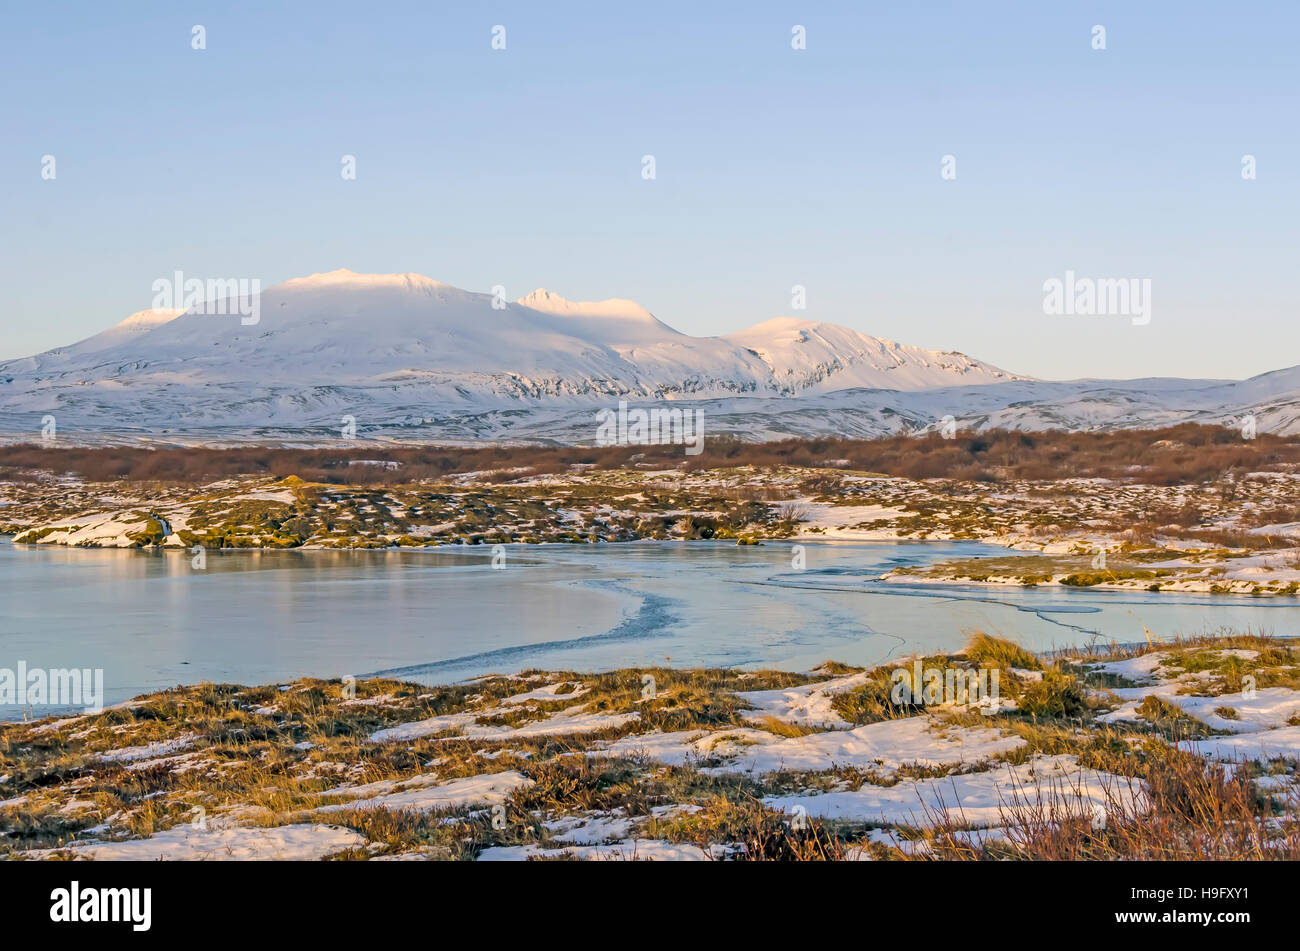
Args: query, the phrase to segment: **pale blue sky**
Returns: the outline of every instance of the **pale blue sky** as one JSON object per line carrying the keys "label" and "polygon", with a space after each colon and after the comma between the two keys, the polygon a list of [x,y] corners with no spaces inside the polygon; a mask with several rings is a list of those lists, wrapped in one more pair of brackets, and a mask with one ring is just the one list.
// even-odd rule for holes
{"label": "pale blue sky", "polygon": [[[414,271],[475,291],[502,284],[513,298],[542,285],[573,299],[631,297],[684,333],[723,334],[781,314],[822,319],[919,346],[958,349],[1016,371],[1045,377],[1177,375],[1239,377],[1300,362],[1296,257],[1300,231],[1300,8],[1294,2],[736,3],[178,3],[174,2],[10,4],[0,38],[0,270],[7,296],[0,318],[0,360],[73,342],[151,304],[151,282],[178,269],[193,277],[257,277],[264,285],[322,270]],[[1123,317],[1044,316],[1042,283],[1069,268],[1082,276],[1151,278],[1152,322],[1139,328]],[[791,285],[807,286],[807,311],[791,310]],[[807,26],[807,50],[791,50],[791,25]],[[340,178],[341,155],[357,156],[357,180]],[[1241,156],[1257,157],[1258,180],[1242,181]],[[957,156],[957,180],[940,179],[943,155]],[[507,50],[490,49],[492,25],[506,26]],[[206,26],[207,50],[191,50],[192,25]],[[1107,27],[1107,50],[1091,49],[1092,25]],[[42,155],[56,156],[57,179],[41,180]],[[656,155],[657,180],[641,179],[644,153]]]}

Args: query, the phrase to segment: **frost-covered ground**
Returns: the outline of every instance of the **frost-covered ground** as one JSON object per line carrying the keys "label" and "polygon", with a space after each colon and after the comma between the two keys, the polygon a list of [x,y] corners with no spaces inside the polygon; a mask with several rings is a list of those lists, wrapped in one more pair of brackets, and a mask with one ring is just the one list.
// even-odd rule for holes
{"label": "frost-covered ground", "polygon": [[963,653],[921,660],[924,669],[997,671],[1000,696],[967,706],[940,695],[899,702],[893,669],[858,670],[830,663],[806,674],[663,668],[596,674],[542,672],[490,677],[436,689],[387,680],[350,683],[306,681],[255,688],[207,684],[150,695],[97,714],[0,725],[0,853],[12,858],[151,859],[581,859],[600,860],[1004,858],[1295,857],[1300,851],[1300,653],[1289,641],[1239,637],[1045,658],[993,638],[977,637]]}

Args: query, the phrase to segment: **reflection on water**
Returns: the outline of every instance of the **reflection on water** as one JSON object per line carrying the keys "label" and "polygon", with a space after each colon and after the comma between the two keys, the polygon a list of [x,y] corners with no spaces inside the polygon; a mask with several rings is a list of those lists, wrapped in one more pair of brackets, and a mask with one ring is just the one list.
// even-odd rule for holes
{"label": "reflection on water", "polygon": [[[23,547],[0,542],[0,666],[104,668],[107,700],[113,703],[159,687],[205,680],[258,684],[307,675],[331,677],[385,673],[432,683],[536,667],[588,670],[647,664],[772,666],[803,670],[829,658],[864,665],[911,653],[953,648],[975,629],[1007,636],[1035,649],[1100,640],[1142,641],[1147,628],[1158,634],[1207,633],[1226,627],[1289,636],[1300,634],[1300,600],[1080,590],[883,585],[873,580],[891,566],[1002,552],[973,542],[806,543],[806,569],[793,570],[789,542],[743,547],[721,543],[643,543],[508,548],[505,570],[493,569],[489,547],[381,552],[208,552],[206,570],[195,570],[187,553]],[[22,713],[0,707],[0,717]]]}

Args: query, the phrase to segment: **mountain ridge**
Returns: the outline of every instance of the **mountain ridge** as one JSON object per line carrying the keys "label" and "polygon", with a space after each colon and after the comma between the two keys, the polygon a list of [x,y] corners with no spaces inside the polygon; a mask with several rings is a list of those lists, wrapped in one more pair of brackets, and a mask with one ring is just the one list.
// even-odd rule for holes
{"label": "mountain ridge", "polygon": [[924,350],[819,320],[779,316],[723,336],[695,337],[681,333],[632,300],[572,301],[542,287],[514,301],[461,289],[419,274],[362,274],[342,269],[289,280],[261,292],[258,322],[197,312],[143,311],[84,341],[0,364],[0,433],[32,432],[41,417],[54,414],[62,432],[156,434],[216,433],[272,438],[334,428],[342,415],[366,419],[371,432],[397,432],[401,438],[506,438],[581,439],[591,409],[617,402],[687,401],[710,411],[745,439],[805,431],[808,435],[924,428],[949,415],[975,426],[1015,428],[1120,427],[1184,420],[1227,420],[1258,409],[1261,425],[1300,432],[1300,367],[1277,370],[1246,380],[1042,381],[1006,371],[957,351]]}
{"label": "mountain ridge", "polygon": [[[189,311],[89,351],[82,342],[0,365],[0,371],[35,370],[38,384],[56,382],[39,372],[121,377],[102,365],[115,359],[135,370],[164,368],[189,380],[220,384],[273,368],[279,373],[295,365],[304,384],[427,372],[463,376],[462,385],[474,388],[482,375],[549,383],[539,392],[527,385],[498,387],[495,396],[525,398],[566,393],[602,392],[658,398],[687,394],[777,393],[791,396],[810,388],[846,388],[867,383],[907,389],[955,382],[959,375],[976,382],[1021,378],[975,359],[948,360],[939,352],[907,347],[830,324],[806,322],[816,329],[816,360],[792,352],[789,340],[770,340],[764,350],[781,352],[790,359],[777,366],[756,356],[754,344],[762,324],[731,336],[695,337],[677,331],[634,302],[616,298],[597,302],[571,301],[542,288],[512,303],[413,274],[367,275],[341,269],[289,280],[261,292],[261,315],[256,325],[242,326],[233,318]],[[89,363],[53,358],[92,353],[96,355]],[[858,371],[842,380],[831,378],[851,365]]]}

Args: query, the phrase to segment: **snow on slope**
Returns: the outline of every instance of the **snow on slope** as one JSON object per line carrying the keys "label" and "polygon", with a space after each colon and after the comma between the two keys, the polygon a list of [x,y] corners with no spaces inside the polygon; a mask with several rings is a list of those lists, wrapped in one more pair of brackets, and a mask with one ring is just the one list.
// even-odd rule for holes
{"label": "snow on slope", "polygon": [[628,388],[628,395],[651,395],[674,398],[680,395],[724,395],[734,393],[769,391],[776,389],[769,369],[753,354],[718,337],[695,338],[676,331],[630,300],[612,299],[599,302],[571,302],[542,287],[515,303],[546,315],[545,325],[567,334],[597,343],[635,369],[636,383]]}
{"label": "snow on slope", "polygon": [[[413,274],[364,275],[342,270],[284,282],[261,294],[259,322],[245,326],[239,317],[190,312],[150,322],[131,318],[132,332],[116,329],[78,345],[0,365],[0,413],[51,413],[97,429],[132,423],[162,429],[219,425],[289,427],[332,416],[347,405],[412,407],[421,414],[525,406],[556,400],[575,402],[743,395],[793,395],[815,384],[825,389],[840,366],[858,366],[859,376],[845,377],[846,385],[857,385],[866,350],[890,346],[850,331],[839,332],[856,347],[838,356],[824,339],[815,358],[803,358],[798,368],[767,363],[749,348],[723,338],[695,338],[677,332],[631,301],[574,303],[541,289],[511,304]],[[949,379],[928,362],[914,379],[894,373],[898,386]],[[888,361],[895,369],[925,351],[900,352]],[[974,378],[991,382],[1008,376],[990,369]],[[825,364],[826,372],[809,373],[810,363]],[[789,345],[773,340],[768,352]],[[153,419],[141,419],[146,402]]]}
{"label": "snow on slope", "polygon": [[148,332],[176,318],[185,311],[179,309],[149,309],[132,314],[116,325],[92,337],[71,346],[64,351],[70,355],[75,355],[99,351],[128,341],[137,336]]}
{"label": "snow on slope", "polygon": [[1227,423],[1252,411],[1262,432],[1300,432],[1300,366],[1241,381],[1155,380],[1046,382],[1020,377],[961,354],[909,347],[826,323],[782,317],[724,337],[694,337],[677,332],[632,301],[571,302],[542,288],[511,303],[412,274],[367,275],[340,270],[287,281],[261,293],[259,323],[245,326],[237,316],[145,311],[79,344],[0,364],[0,435],[28,440],[46,413],[57,416],[60,439],[89,442],[131,438],[184,442],[313,441],[338,433],[341,416],[356,416],[360,436],[381,439],[450,440],[517,439],[589,442],[594,438],[593,412],[623,399],[642,404],[667,399],[707,409],[710,433],[733,432],[749,440],[819,434],[867,436],[932,427],[951,413],[963,428],[1117,428],[1195,420]]}
{"label": "snow on slope", "polygon": [[74,344],[31,357],[1,365],[11,370],[18,368],[34,370],[69,362],[72,358],[105,350],[131,341],[176,318],[185,311],[178,309],[149,309],[132,314],[117,324],[91,337]]}
{"label": "snow on slope", "polygon": [[723,338],[755,353],[769,368],[784,392],[827,392],[857,387],[912,390],[970,382],[975,383],[1024,379],[960,353],[925,350],[862,334],[842,326],[793,318],[776,318]]}

